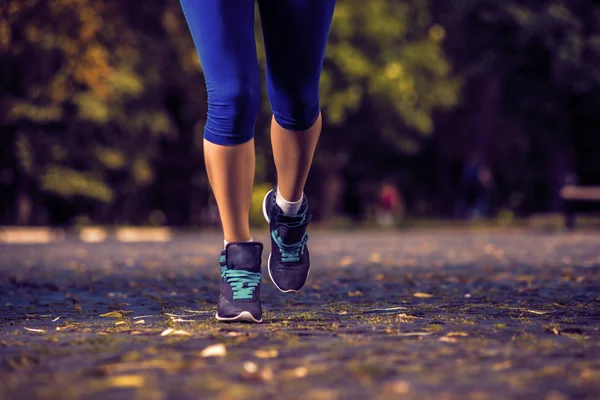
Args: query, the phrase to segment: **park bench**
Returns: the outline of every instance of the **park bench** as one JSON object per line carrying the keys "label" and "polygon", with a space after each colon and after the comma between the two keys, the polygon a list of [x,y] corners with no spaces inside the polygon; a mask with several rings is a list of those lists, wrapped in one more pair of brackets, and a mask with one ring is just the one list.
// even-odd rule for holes
{"label": "park bench", "polygon": [[569,229],[573,229],[575,226],[575,215],[584,205],[587,209],[589,204],[598,203],[600,206],[600,186],[586,186],[568,185],[561,188],[560,195],[563,201],[564,207],[565,226]]}

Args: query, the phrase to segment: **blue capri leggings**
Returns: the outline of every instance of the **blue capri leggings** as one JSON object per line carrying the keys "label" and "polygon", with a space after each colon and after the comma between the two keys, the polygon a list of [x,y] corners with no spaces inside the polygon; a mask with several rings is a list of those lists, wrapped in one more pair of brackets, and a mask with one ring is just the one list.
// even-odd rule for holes
{"label": "blue capri leggings", "polygon": [[[208,96],[208,114],[204,137],[210,142],[221,145],[237,145],[248,141],[254,136],[254,127],[260,103],[260,82],[254,30],[254,18],[255,0],[180,0],[195,44],[205,76]],[[275,120],[283,128],[294,131],[306,130],[314,124],[319,115],[319,82],[327,40],[336,0],[258,0],[267,59],[267,90]]]}

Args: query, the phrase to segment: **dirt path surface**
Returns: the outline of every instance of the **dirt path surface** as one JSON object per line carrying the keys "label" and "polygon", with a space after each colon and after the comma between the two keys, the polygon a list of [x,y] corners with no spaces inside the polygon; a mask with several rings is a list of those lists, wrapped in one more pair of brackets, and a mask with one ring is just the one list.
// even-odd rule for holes
{"label": "dirt path surface", "polygon": [[550,234],[520,231],[492,232],[449,231],[445,232],[353,233],[315,232],[310,239],[313,268],[307,285],[300,294],[280,294],[265,274],[263,281],[264,324],[220,324],[213,319],[218,292],[220,236],[178,233],[168,244],[124,244],[112,240],[90,245],[69,237],[61,242],[43,245],[0,245],[0,399],[197,399],[204,398],[237,399],[267,398],[322,399],[408,398],[413,399],[599,399],[600,387],[600,233]]}

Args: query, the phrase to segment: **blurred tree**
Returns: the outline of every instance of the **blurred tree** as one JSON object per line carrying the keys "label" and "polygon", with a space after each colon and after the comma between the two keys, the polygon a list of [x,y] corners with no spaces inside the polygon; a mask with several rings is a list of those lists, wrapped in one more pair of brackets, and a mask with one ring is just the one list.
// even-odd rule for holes
{"label": "blurred tree", "polygon": [[[325,62],[321,90],[325,127],[307,190],[311,196],[322,196],[320,209],[325,217],[341,211],[341,196],[352,198],[352,213],[361,213],[382,180],[393,180],[405,194],[409,214],[452,213],[459,196],[461,172],[466,159],[480,156],[491,169],[496,189],[496,206],[528,212],[558,207],[557,190],[566,175],[575,172],[582,183],[600,183],[600,138],[595,129],[600,123],[600,7],[594,0],[458,0],[451,2],[440,0],[338,0]],[[206,96],[201,67],[177,0],[147,0],[142,8],[137,2],[89,0],[7,0],[0,5],[0,84],[3,92],[0,107],[0,223],[72,223],[83,221],[107,223],[200,224],[211,199],[202,159],[202,134],[206,109]],[[257,125],[257,184],[275,180],[268,133],[270,109],[265,95]],[[265,58],[257,18],[259,61],[263,70]]]}
{"label": "blurred tree", "polygon": [[[600,140],[596,129],[600,113],[600,8],[594,0],[563,1],[559,0],[498,1],[488,0],[462,0],[450,3],[436,0],[433,8],[437,18],[449,31],[446,48],[457,70],[469,83],[465,88],[465,101],[453,114],[454,118],[446,118],[448,129],[438,132],[439,149],[454,153],[449,158],[465,159],[467,154],[485,155],[502,187],[501,206],[519,209],[524,212],[554,210],[559,207],[558,191],[567,175],[575,172],[583,183],[600,183],[600,159],[598,151]],[[448,171],[448,161],[441,171]]]}
{"label": "blurred tree", "polygon": [[[139,7],[130,2],[107,2],[95,0],[59,0],[51,1],[8,1],[0,27],[3,64],[1,79],[6,101],[2,121],[2,148],[14,149],[10,162],[4,164],[7,190],[3,192],[17,208],[29,203],[36,205],[29,217],[24,217],[23,223],[72,222],[78,213],[87,214],[97,221],[126,222],[143,222],[152,209],[147,200],[157,179],[156,163],[160,160],[161,146],[178,141],[179,128],[168,100],[172,86],[163,81],[165,71],[176,77],[183,69],[196,71],[196,81],[201,82],[200,70],[190,57],[193,46],[190,39],[187,48],[166,45],[168,29],[173,29],[168,7],[174,8],[178,3],[154,2],[151,15],[139,12]],[[173,68],[168,65],[173,56],[184,61]],[[14,207],[6,207],[5,219],[15,214]],[[182,87],[193,85],[193,78],[185,82],[174,80]],[[160,29],[161,18],[166,29]],[[53,210],[43,210],[47,206]]]}
{"label": "blurred tree", "polygon": [[368,2],[353,0],[337,2],[321,84],[322,102],[325,118],[325,126],[315,167],[325,183],[343,181],[342,169],[346,169],[346,179],[365,181],[368,185],[358,185],[354,182],[344,182],[345,190],[322,190],[318,192],[331,197],[323,199],[322,209],[329,214],[337,211],[340,201],[334,194],[364,198],[377,192],[377,186],[388,174],[397,178],[419,153],[434,131],[434,111],[452,108],[459,100],[461,81],[452,71],[452,66],[445,57],[443,46],[446,33],[444,27],[433,22],[428,1],[415,0],[405,1],[374,0]]}
{"label": "blurred tree", "polygon": [[[84,221],[117,223],[158,221],[152,215],[164,215],[163,221],[170,224],[196,224],[210,197],[202,163],[201,141],[206,107],[206,95],[200,65],[177,0],[149,0],[144,3],[92,0],[8,0],[2,7],[0,38],[2,62],[0,73],[3,94],[0,178],[2,193],[0,219],[5,223],[72,223],[82,216]],[[445,28],[433,23],[425,1],[412,0],[407,2],[339,0],[322,81],[322,101],[327,121],[311,189],[317,191],[320,182],[331,181],[331,176],[318,174],[319,167],[337,176],[350,157],[356,168],[367,166],[355,179],[376,179],[381,167],[392,171],[399,167],[398,156],[417,154],[423,142],[433,131],[433,110],[450,107],[457,102],[460,80],[453,76],[442,50]],[[272,163],[264,163],[271,155],[267,134],[269,115],[268,103],[265,95],[257,129],[259,182],[274,175]],[[264,70],[264,52],[259,38],[259,59]],[[382,154],[377,160],[364,149]]]}

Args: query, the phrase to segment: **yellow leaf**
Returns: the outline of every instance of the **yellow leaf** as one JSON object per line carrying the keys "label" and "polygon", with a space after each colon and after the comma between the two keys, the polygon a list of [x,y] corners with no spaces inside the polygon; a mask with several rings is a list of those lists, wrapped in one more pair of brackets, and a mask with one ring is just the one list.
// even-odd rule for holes
{"label": "yellow leaf", "polygon": [[468,333],[464,332],[450,332],[445,336],[452,337],[464,337],[468,336]]}
{"label": "yellow leaf", "polygon": [[373,253],[369,255],[368,261],[371,263],[379,263],[382,261],[382,257],[381,254],[377,253]]}
{"label": "yellow leaf", "polygon": [[228,353],[224,344],[220,343],[221,344],[217,344],[211,345],[205,348],[200,354],[201,357],[222,357],[224,356]]}
{"label": "yellow leaf", "polygon": [[439,341],[443,342],[456,343],[457,341],[457,339],[455,338],[444,336],[439,338]]}
{"label": "yellow leaf", "polygon": [[109,378],[108,382],[109,386],[120,388],[140,388],[144,387],[145,383],[145,377],[141,375],[120,375],[122,376],[117,376]]}
{"label": "yellow leaf", "polygon": [[434,296],[432,295],[427,293],[417,292],[413,294],[414,297],[421,298],[431,298]]}
{"label": "yellow leaf", "polygon": [[264,358],[262,359],[271,358],[276,358],[279,354],[277,350],[276,349],[262,350],[262,349],[254,352],[254,355],[258,358]]}
{"label": "yellow leaf", "polygon": [[250,361],[246,361],[245,363],[244,361],[243,367],[246,372],[250,374],[253,374],[257,372],[258,370],[258,365],[255,363]]}
{"label": "yellow leaf", "polygon": [[169,328],[161,332],[160,336],[166,336],[172,333],[174,330],[173,328]]}
{"label": "yellow leaf", "polygon": [[512,365],[511,361],[510,360],[506,360],[506,361],[493,364],[492,366],[492,370],[495,371],[499,371],[507,369],[511,367]]}
{"label": "yellow leaf", "polygon": [[352,264],[354,260],[353,258],[349,256],[345,256],[339,261],[339,265],[342,267],[346,267]]}
{"label": "yellow leaf", "polygon": [[172,333],[172,335],[187,336],[192,336],[192,334],[184,330],[174,330]]}
{"label": "yellow leaf", "polygon": [[123,317],[121,313],[114,311],[112,311],[107,313],[99,315],[100,317],[113,318],[121,318]]}
{"label": "yellow leaf", "polygon": [[305,367],[298,367],[293,370],[293,375],[297,378],[302,378],[306,377],[308,373],[308,369]]}

